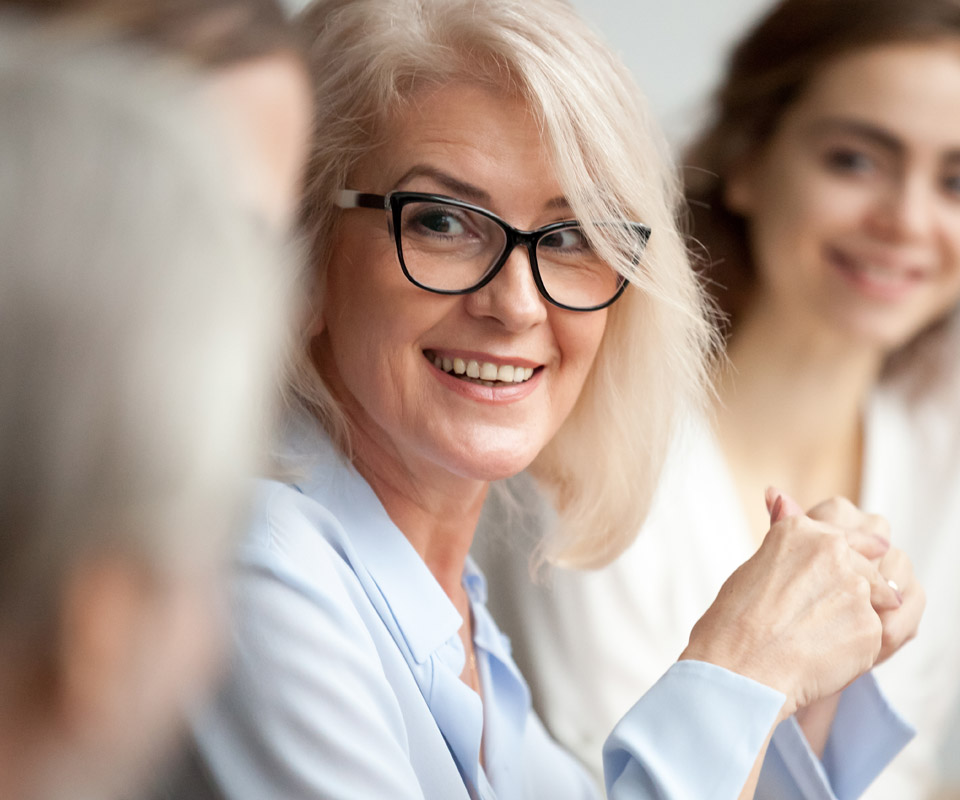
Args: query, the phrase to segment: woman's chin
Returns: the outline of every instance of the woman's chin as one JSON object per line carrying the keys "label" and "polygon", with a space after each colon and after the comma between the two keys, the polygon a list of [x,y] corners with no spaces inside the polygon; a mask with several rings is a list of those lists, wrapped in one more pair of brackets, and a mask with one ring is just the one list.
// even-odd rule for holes
{"label": "woman's chin", "polygon": [[536,457],[538,451],[510,448],[481,447],[477,446],[464,451],[451,470],[465,478],[490,482],[511,477],[521,472],[529,466]]}

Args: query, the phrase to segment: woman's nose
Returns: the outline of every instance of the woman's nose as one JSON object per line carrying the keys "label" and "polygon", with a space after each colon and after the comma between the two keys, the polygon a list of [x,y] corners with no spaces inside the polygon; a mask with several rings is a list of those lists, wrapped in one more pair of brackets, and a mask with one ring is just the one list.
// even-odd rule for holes
{"label": "woman's nose", "polygon": [[907,173],[889,184],[884,193],[877,201],[872,211],[871,220],[875,232],[883,238],[893,241],[912,241],[921,240],[932,233],[936,223],[936,208],[937,186],[928,176],[915,173]]}
{"label": "woman's nose", "polygon": [[545,320],[547,315],[547,301],[540,293],[535,282],[528,249],[521,245],[515,247],[498,273],[489,283],[465,297],[469,312],[475,316],[495,318],[510,331],[523,330]]}

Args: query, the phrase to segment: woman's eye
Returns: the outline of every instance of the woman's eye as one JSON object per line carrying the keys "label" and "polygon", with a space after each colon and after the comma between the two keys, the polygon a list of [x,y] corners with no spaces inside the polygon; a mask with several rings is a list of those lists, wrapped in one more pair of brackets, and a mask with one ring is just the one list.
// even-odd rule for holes
{"label": "woman's eye", "polygon": [[960,199],[960,174],[945,176],[942,180],[942,185],[945,192],[956,199]]}
{"label": "woman's eye", "polygon": [[827,152],[825,159],[827,167],[833,171],[844,173],[866,173],[874,170],[877,165],[873,158],[863,152],[850,148],[836,148]]}
{"label": "woman's eye", "polygon": [[415,222],[418,226],[434,233],[450,236],[459,236],[466,232],[461,220],[446,209],[438,208],[424,211],[417,215]]}
{"label": "woman's eye", "polygon": [[586,238],[580,230],[575,228],[570,228],[556,231],[545,236],[541,239],[540,245],[546,248],[562,250],[584,250],[589,248]]}

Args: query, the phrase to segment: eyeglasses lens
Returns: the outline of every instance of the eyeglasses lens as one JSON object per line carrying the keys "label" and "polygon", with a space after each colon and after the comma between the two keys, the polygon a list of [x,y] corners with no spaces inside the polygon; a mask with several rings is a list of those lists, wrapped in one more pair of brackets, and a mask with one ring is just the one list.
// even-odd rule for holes
{"label": "eyeglasses lens", "polygon": [[[455,292],[469,289],[479,284],[502,257],[507,242],[507,234],[498,222],[488,216],[462,207],[431,201],[414,201],[404,205],[401,212],[400,246],[405,267],[416,282],[430,289]],[[557,303],[575,308],[588,308],[605,303],[616,295],[621,284],[618,274],[596,254],[578,225],[572,224],[542,236],[536,246],[537,264],[546,293]]]}
{"label": "eyeglasses lens", "polygon": [[506,244],[506,233],[493,219],[464,208],[432,202],[412,202],[403,206],[401,220],[401,246],[405,265],[412,278],[426,287],[444,291],[460,291],[471,287],[480,282],[500,257]]}
{"label": "eyeglasses lens", "polygon": [[615,296],[621,286],[618,273],[599,257],[590,244],[579,226],[573,225],[550,232],[542,237],[537,244],[536,253],[541,279],[547,292],[556,302],[575,308],[587,308],[603,304]]}

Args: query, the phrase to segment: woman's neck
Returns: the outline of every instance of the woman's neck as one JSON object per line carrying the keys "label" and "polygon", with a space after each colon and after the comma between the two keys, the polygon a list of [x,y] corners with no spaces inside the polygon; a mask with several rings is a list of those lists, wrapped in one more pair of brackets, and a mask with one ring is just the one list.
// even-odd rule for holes
{"label": "woman's neck", "polygon": [[791,494],[806,507],[835,494],[843,494],[856,501],[860,486],[862,446],[862,412],[882,366],[882,353],[859,345],[830,330],[805,330],[802,334],[783,317],[760,308],[743,319],[728,346],[729,364],[724,366],[718,380],[717,433],[756,536],[766,531],[762,499],[763,487],[772,484]]}
{"label": "woman's neck", "polygon": [[465,610],[465,597],[462,587],[462,575],[489,483],[453,475],[433,465],[404,463],[380,443],[360,433],[353,441],[355,466],[377,495],[391,519],[410,542],[462,615]]}

